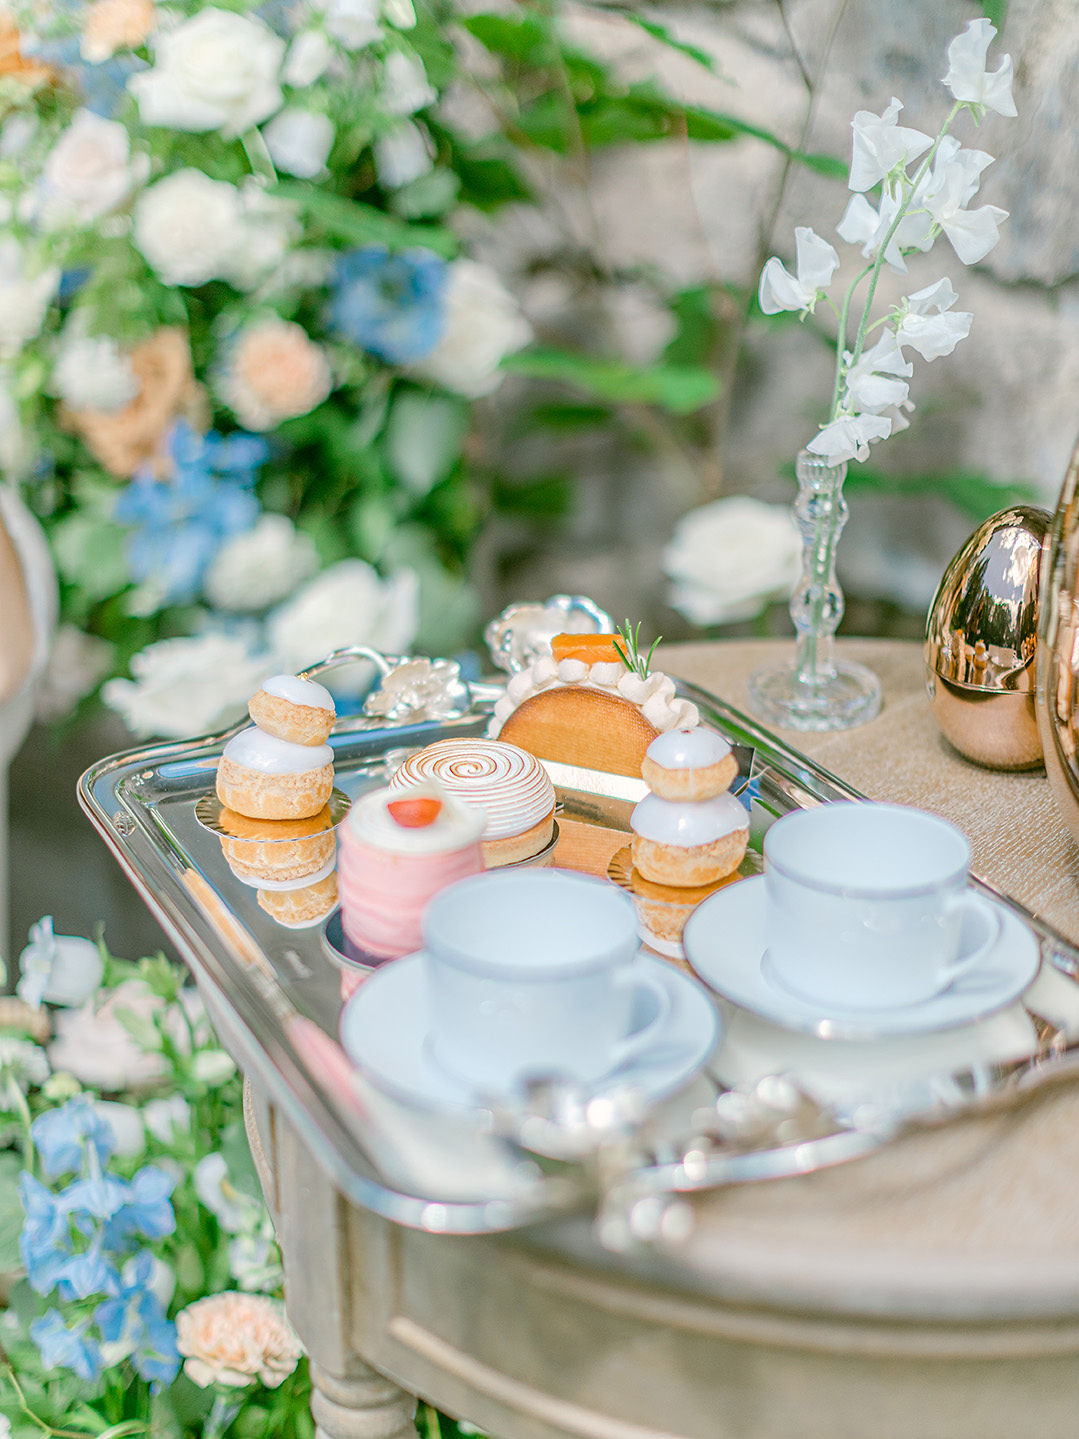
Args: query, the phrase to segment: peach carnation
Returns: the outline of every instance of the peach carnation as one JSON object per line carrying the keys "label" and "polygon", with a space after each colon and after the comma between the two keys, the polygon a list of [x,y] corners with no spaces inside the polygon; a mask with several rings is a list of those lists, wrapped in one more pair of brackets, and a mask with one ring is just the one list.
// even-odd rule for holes
{"label": "peach carnation", "polygon": [[300,325],[273,317],[258,321],[243,330],[234,344],[218,384],[221,397],[246,428],[259,431],[271,429],[284,420],[306,414],[326,399],[332,388],[332,376],[324,351],[312,341]]}
{"label": "peach carnation", "polygon": [[256,1381],[275,1389],[294,1371],[303,1350],[279,1302],[257,1295],[228,1291],[192,1303],[176,1316],[177,1347],[185,1359],[184,1372],[202,1388],[215,1383],[232,1387],[244,1387]]}
{"label": "peach carnation", "polygon": [[88,7],[84,23],[81,45],[81,57],[89,63],[103,63],[112,57],[120,48],[134,48],[143,44],[156,29],[157,17],[155,6],[152,0],[97,0]]}
{"label": "peach carnation", "polygon": [[178,328],[161,328],[148,340],[129,353],[130,364],[139,388],[134,400],[119,409],[110,411],[87,409],[67,410],[66,419],[103,466],[116,476],[130,477],[141,466],[160,454],[166,434],[179,415],[198,423],[201,393],[195,381],[187,336]]}

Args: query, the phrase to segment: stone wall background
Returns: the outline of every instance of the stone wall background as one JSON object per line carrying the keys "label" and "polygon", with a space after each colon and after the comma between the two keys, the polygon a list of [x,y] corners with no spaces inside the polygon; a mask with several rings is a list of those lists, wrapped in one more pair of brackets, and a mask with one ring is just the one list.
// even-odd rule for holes
{"label": "stone wall background", "polygon": [[[974,470],[1001,481],[1028,479],[1051,508],[1079,428],[1079,35],[1076,0],[1013,0],[989,56],[992,69],[1005,51],[1014,57],[1017,120],[989,115],[979,130],[964,115],[953,132],[966,144],[994,154],[976,203],[996,203],[1011,212],[998,246],[973,270],[958,263],[942,236],[930,254],[911,259],[909,278],[883,274],[880,299],[911,292],[947,274],[974,320],[971,336],[949,357],[916,364],[910,392],[917,405],[910,430],[873,448],[872,466],[895,476]],[[670,328],[632,283],[621,283],[601,322],[546,262],[577,247],[592,254],[601,272],[660,268],[675,287],[705,281],[755,285],[762,258],[774,252],[793,262],[793,226],[807,223],[836,244],[845,261],[861,258],[833,235],[850,195],[844,184],[793,166],[780,199],[782,156],[748,138],[725,146],[674,142],[601,151],[584,193],[574,193],[553,169],[547,220],[509,214],[486,241],[499,264],[521,275],[521,293],[538,327],[593,338],[603,322],[629,354],[644,360],[661,351]],[[902,121],[933,134],[952,98],[941,85],[947,44],[983,8],[969,0],[712,0],[654,7],[649,14],[716,57],[722,77],[653,43],[614,10],[565,4],[564,23],[633,78],[655,73],[674,93],[767,127],[796,145],[807,116],[807,92],[791,41],[810,74],[822,72],[803,147],[848,158],[851,116],[860,107],[880,112],[894,93],[905,102]],[[504,594],[541,593],[565,586],[594,593],[616,612],[655,615],[674,633],[678,622],[663,608],[659,553],[678,514],[718,491],[789,500],[794,485],[778,476],[813,432],[830,393],[833,357],[809,326],[750,327],[711,427],[715,446],[702,465],[686,466],[678,454],[601,444],[553,446],[547,460],[570,464],[582,476],[568,531],[503,568]],[[945,564],[973,525],[944,501],[851,495],[852,518],[841,549],[841,577],[848,590],[891,597],[913,612],[925,607]]]}

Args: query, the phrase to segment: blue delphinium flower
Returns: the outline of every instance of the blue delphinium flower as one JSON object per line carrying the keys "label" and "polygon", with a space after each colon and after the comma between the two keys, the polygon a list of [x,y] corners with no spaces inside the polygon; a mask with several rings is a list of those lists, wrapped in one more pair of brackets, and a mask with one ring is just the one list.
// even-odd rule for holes
{"label": "blue delphinium flower", "polygon": [[177,421],[167,441],[172,473],[161,479],[150,465],[139,470],[116,503],[114,518],[133,527],[128,543],[128,559],[133,579],[156,587],[164,603],[187,603],[197,598],[205,572],[226,539],[253,527],[261,510],[252,489],[258,470],[268,457],[269,447],[263,439],[246,433],[223,437],[213,432],[200,436],[185,421]]}
{"label": "blue delphinium flower", "polygon": [[117,1295],[102,1302],[94,1311],[94,1320],[113,1358],[130,1357],[137,1374],[154,1384],[170,1384],[175,1377],[180,1365],[175,1326],[167,1317],[160,1300],[150,1287],[153,1271],[153,1261],[149,1252],[145,1251],[125,1266],[122,1285]]}
{"label": "blue delphinium flower", "polygon": [[53,1289],[71,1252],[67,1214],[60,1200],[25,1170],[19,1180],[20,1199],[26,1216],[20,1236],[20,1252],[29,1282],[36,1292],[46,1294]]}
{"label": "blue delphinium flower", "polygon": [[45,1314],[30,1324],[30,1335],[40,1351],[45,1369],[68,1368],[87,1383],[96,1383],[104,1366],[99,1344],[88,1333],[89,1321],[85,1320],[68,1329],[58,1311],[51,1308]]}
{"label": "blue delphinium flower", "polygon": [[50,1178],[81,1169],[86,1154],[92,1149],[99,1165],[104,1165],[113,1152],[115,1145],[114,1137],[107,1123],[96,1112],[86,1097],[78,1095],[60,1108],[42,1113],[33,1121],[31,1135],[40,1156],[44,1172]]}
{"label": "blue delphinium flower", "polygon": [[392,254],[383,246],[369,246],[343,254],[337,262],[332,300],[330,306],[330,323],[337,332],[361,348],[388,363],[398,365],[418,361],[437,345],[445,326],[445,296],[447,285],[447,265],[436,254],[420,248]]}
{"label": "blue delphinium flower", "polygon": [[146,1165],[137,1172],[130,1183],[125,1185],[126,1194],[123,1203],[105,1222],[104,1234],[106,1247],[113,1250],[122,1250],[134,1235],[156,1240],[172,1233],[175,1228],[175,1217],[170,1198],[176,1180],[164,1170],[154,1165]]}

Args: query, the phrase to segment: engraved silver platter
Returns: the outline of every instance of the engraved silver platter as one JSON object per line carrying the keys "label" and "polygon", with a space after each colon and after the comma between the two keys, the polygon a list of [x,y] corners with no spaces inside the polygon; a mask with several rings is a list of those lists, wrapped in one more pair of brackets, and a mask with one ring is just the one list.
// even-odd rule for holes
{"label": "engraved silver platter", "polygon": [[[216,764],[228,734],[140,748],[99,761],[79,781],[79,800],[126,874],[188,963],[223,1041],[268,1099],[288,1116],[344,1197],[409,1228],[462,1234],[506,1231],[572,1212],[596,1213],[600,1240],[616,1248],[646,1236],[650,1214],[661,1231],[667,1206],[686,1192],[807,1172],[868,1153],[912,1125],[936,1124],[976,1105],[1007,1105],[1032,1084],[1067,1074],[1079,1036],[1079,950],[1020,906],[973,880],[1009,907],[1038,938],[1042,970],[1058,988],[1039,1009],[1022,1010],[1030,1041],[979,1062],[945,1060],[924,1105],[872,1103],[850,1111],[810,1098],[790,1073],[735,1084],[714,1060],[683,1094],[654,1112],[642,1112],[633,1095],[597,1115],[580,1096],[539,1085],[522,1110],[494,1103],[455,1123],[411,1113],[369,1084],[351,1065],[336,1041],[347,976],[325,951],[325,925],[287,928],[260,906],[257,891],[230,871],[219,836],[201,824],[195,810],[213,791]],[[695,686],[679,682],[678,688],[734,746],[752,818],[747,874],[759,867],[759,841],[771,820],[795,808],[864,797],[729,705]],[[365,713],[342,717],[331,736],[338,789],[350,799],[384,782],[405,752],[442,738],[481,734],[500,687],[472,684],[459,714],[393,720]],[[593,872],[601,873],[628,836],[628,821],[642,782],[561,765],[549,765],[559,799],[560,834],[599,848]],[[365,652],[383,676],[403,661]],[[320,673],[340,656],[306,673]]]}

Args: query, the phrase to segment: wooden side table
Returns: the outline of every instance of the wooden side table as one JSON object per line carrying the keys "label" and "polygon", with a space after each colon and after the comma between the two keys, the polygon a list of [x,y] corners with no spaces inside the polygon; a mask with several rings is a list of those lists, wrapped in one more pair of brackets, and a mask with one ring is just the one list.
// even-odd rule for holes
{"label": "wooden side table", "polygon": [[[419,1395],[503,1439],[859,1439],[1008,1439],[1034,1430],[1073,1433],[1079,1401],[1079,1090],[1066,1083],[1035,1093],[1020,1112],[966,1120],[903,1140],[844,1169],[710,1193],[695,1202],[696,1229],[685,1244],[621,1258],[598,1249],[583,1218],[503,1236],[463,1238],[403,1230],[344,1201],[306,1151],[302,1135],[250,1089],[245,1097],[249,1137],[283,1250],[289,1313],[311,1356],[316,1424],[325,1439],[414,1439],[412,1395]],[[887,697],[881,717],[858,731],[792,741],[868,794],[944,812],[969,832],[979,872],[1070,935],[1079,936],[1077,854],[1052,808],[1044,776],[989,774],[961,761],[938,735],[922,694],[920,646],[893,642],[848,642],[849,653],[881,672]],[[684,646],[661,657],[664,667],[742,705],[745,675],[769,656],[767,644]]]}

